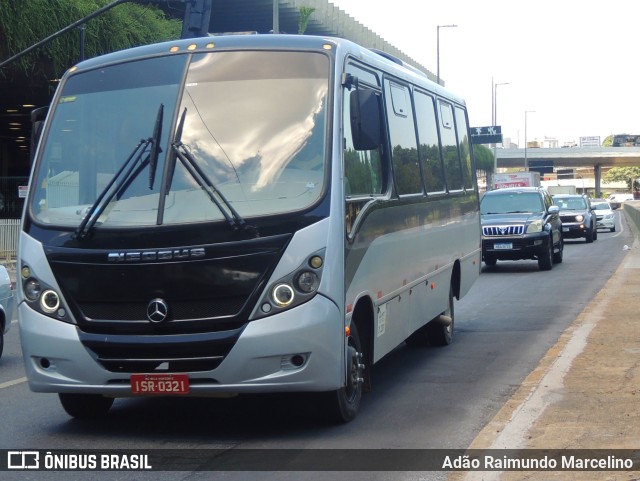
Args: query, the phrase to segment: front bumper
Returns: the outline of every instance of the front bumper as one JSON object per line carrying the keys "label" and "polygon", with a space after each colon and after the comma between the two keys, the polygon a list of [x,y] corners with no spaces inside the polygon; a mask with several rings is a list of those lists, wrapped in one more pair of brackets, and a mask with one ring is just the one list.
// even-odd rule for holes
{"label": "front bumper", "polygon": [[596,225],[598,229],[611,229],[615,227],[615,219],[613,218],[603,218],[597,220],[597,224]]}
{"label": "front bumper", "polygon": [[522,236],[482,236],[482,248],[483,260],[487,258],[503,260],[537,259],[538,256],[548,252],[550,239],[549,233],[545,231],[533,234],[526,234]]}
{"label": "front bumper", "polygon": [[567,223],[563,222],[562,226],[563,230],[563,238],[578,238],[587,237],[587,228],[586,224],[582,223]]}
{"label": "front bumper", "polygon": [[[344,381],[344,322],[335,303],[318,294],[307,303],[279,314],[251,322],[246,327],[229,353],[217,368],[209,371],[188,372],[191,396],[203,396],[227,393],[299,391],[323,391],[339,389]],[[108,371],[95,359],[95,355],[81,344],[76,326],[48,318],[21,304],[19,308],[20,335],[27,376],[31,390],[37,392],[95,393],[113,397],[131,397],[130,373],[116,373]],[[289,360],[296,354],[304,356],[305,362],[300,366],[294,366]]]}

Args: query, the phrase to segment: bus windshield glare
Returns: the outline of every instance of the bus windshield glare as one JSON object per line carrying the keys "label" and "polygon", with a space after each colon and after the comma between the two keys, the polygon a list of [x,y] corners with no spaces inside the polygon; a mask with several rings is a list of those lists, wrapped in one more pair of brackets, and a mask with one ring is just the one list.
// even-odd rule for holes
{"label": "bus windshield glare", "polygon": [[[329,60],[325,55],[296,52],[242,52],[214,52],[148,59],[110,66],[70,75],[57,99],[41,157],[34,173],[30,209],[36,220],[45,224],[78,227],[110,186],[116,189],[100,213],[96,224],[114,227],[163,224],[223,221],[226,215],[206,191],[205,184],[213,186],[242,218],[270,215],[302,210],[315,204],[323,193],[326,167],[327,107]],[[123,166],[132,171],[124,180],[114,183],[114,178]],[[149,162],[149,155],[154,146],[160,150],[157,160]],[[190,165],[195,165],[207,182],[196,178]],[[190,162],[180,162],[176,150],[187,154]]]}

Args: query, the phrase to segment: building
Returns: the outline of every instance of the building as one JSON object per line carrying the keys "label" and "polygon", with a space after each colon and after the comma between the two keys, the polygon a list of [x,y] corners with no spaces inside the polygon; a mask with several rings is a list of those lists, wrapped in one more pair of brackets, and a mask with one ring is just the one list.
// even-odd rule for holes
{"label": "building", "polygon": [[[301,6],[314,9],[304,33],[348,38],[367,47],[384,51],[423,71],[435,82],[436,76],[365,26],[326,0],[281,0],[277,2],[270,0],[211,0],[211,14],[208,31],[214,34],[233,32],[267,34],[277,31],[281,33],[297,34]],[[30,168],[31,111],[35,108],[48,105],[55,90],[55,80],[25,78],[20,80],[7,81],[8,76],[0,75],[0,218],[18,219],[21,214]],[[174,0],[166,0],[159,4],[167,14],[181,19],[185,13],[185,2]],[[63,35],[78,35],[71,31]],[[68,26],[60,24],[60,30]],[[34,38],[34,43],[43,40]],[[38,62],[47,62],[41,57]],[[11,64],[3,68],[11,69]],[[8,52],[13,55],[20,52]],[[5,30],[0,24],[0,31]]]}

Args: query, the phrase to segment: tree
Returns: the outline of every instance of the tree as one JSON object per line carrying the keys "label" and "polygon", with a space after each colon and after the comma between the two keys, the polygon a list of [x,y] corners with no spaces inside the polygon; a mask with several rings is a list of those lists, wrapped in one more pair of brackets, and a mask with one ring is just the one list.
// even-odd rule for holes
{"label": "tree", "polygon": [[[84,0],[62,1],[40,0],[2,0],[0,4],[0,58],[7,58],[18,53],[41,40],[114,1],[112,0]],[[124,3],[85,23],[85,57],[91,57],[130,47],[179,38],[183,22],[178,19],[168,19],[157,6]],[[58,78],[71,66],[79,61],[80,35],[68,32],[2,69],[1,75],[20,82],[24,77],[34,83],[42,82],[47,83],[50,79]]]}
{"label": "tree", "polygon": [[304,34],[308,26],[308,24],[312,15],[315,10],[316,9],[312,7],[302,6],[299,9],[300,14],[298,28],[298,34]]}
{"label": "tree", "polygon": [[485,172],[485,174],[489,174],[493,173],[495,165],[495,159],[493,154],[490,149],[482,145],[478,144],[474,144],[473,147],[476,166],[476,170],[479,170]]}
{"label": "tree", "polygon": [[630,192],[632,187],[632,183],[635,178],[640,178],[640,167],[636,166],[632,167],[614,167],[608,170],[603,179],[607,182],[626,182]]}

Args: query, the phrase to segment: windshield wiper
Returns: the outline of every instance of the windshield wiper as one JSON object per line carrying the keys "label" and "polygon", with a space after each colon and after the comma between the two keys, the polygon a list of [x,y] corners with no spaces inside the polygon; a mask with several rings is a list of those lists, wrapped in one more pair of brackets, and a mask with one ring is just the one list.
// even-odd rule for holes
{"label": "windshield wiper", "polygon": [[171,145],[171,150],[165,171],[165,181],[162,186],[161,197],[158,219],[158,224],[162,223],[165,199],[164,201],[165,196],[169,193],[177,162],[179,160],[192,177],[204,191],[222,214],[229,225],[235,230],[241,229],[253,233],[256,237],[260,237],[256,227],[248,224],[236,210],[231,203],[214,184],[205,172],[200,166],[187,147],[181,140],[186,114],[186,107],[183,112],[177,129],[175,138]]}
{"label": "windshield wiper", "polygon": [[[99,195],[95,201],[89,208],[85,216],[76,231],[76,239],[86,239],[99,218],[114,198],[119,199],[135,179],[146,166],[150,164],[150,190],[152,188],[158,156],[161,151],[159,146],[162,124],[164,106],[161,104],[158,111],[152,137],[140,140],[127,159]],[[141,161],[150,144],[151,148],[146,158]]]}

